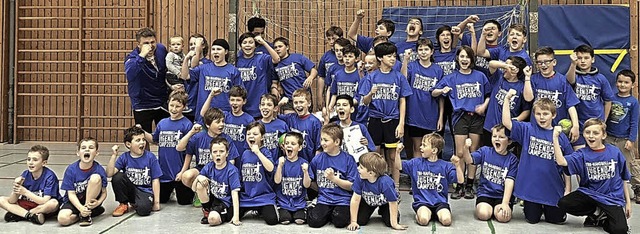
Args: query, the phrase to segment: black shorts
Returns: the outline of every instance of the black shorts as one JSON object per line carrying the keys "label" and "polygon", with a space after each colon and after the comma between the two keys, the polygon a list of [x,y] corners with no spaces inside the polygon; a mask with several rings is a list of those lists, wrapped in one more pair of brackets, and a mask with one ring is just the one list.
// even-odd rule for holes
{"label": "black shorts", "polygon": [[[79,215],[80,211],[69,201],[65,201],[60,208],[60,210],[66,209],[70,209],[72,212],[72,214]],[[103,205],[101,204],[96,207],[96,208],[92,209],[91,215],[89,216],[94,217],[101,215],[106,210],[102,209],[95,209],[97,208]],[[85,193],[76,194],[76,195],[81,204],[86,204],[86,200]]]}
{"label": "black shorts", "polygon": [[[493,198],[481,196],[478,196],[476,200],[476,207],[479,203],[483,203],[483,202],[488,204],[492,207],[494,207],[497,205],[502,203],[502,198]],[[509,206],[513,211],[513,206],[515,202],[514,198],[512,197],[509,202]]]}
{"label": "black shorts", "polygon": [[[446,209],[450,211],[451,213],[450,205],[447,203],[439,203],[433,206],[425,205],[422,205],[426,207],[431,211],[431,220],[438,220],[437,212],[443,209]],[[413,206],[414,212],[416,212],[417,214],[418,209],[423,206],[415,206],[414,208]]]}
{"label": "black shorts", "polygon": [[219,213],[222,222],[225,223],[231,221],[233,217],[233,208],[229,208],[223,201],[217,198],[213,195],[210,195],[210,199],[211,205],[210,212],[216,211],[215,212]]}
{"label": "black shorts", "polygon": [[484,117],[480,115],[470,112],[465,112],[455,124],[454,126],[453,133],[455,135],[461,135],[476,134],[480,135],[483,133]]}
{"label": "black shorts", "polygon": [[395,137],[395,131],[399,123],[399,119],[384,120],[377,118],[370,118],[368,127],[367,128],[371,136],[375,146],[380,146],[384,144],[386,148],[396,148],[396,144],[401,140]]}
{"label": "black shorts", "polygon": [[429,130],[414,126],[409,125],[405,125],[405,135],[407,135],[410,137],[418,137],[422,138],[423,136],[434,132],[433,130]]}

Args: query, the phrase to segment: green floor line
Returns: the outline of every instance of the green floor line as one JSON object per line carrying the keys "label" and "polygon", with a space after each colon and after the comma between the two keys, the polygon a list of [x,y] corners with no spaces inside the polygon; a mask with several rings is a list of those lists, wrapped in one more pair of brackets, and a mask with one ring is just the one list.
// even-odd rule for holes
{"label": "green floor line", "polygon": [[491,219],[490,218],[487,222],[488,225],[491,231],[491,234],[495,234],[495,228],[493,224]]}
{"label": "green floor line", "polygon": [[129,219],[135,215],[136,214],[135,211],[128,216],[117,222],[106,229],[100,232],[99,234],[102,234],[107,232],[119,225],[125,221]]}
{"label": "green floor line", "polygon": [[436,233],[436,222],[434,221],[432,221],[432,230],[431,228],[432,234],[434,234]]}

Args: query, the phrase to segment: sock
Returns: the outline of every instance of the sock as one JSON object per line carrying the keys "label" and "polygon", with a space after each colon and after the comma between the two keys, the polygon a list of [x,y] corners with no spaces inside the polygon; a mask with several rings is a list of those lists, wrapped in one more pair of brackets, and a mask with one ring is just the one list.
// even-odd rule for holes
{"label": "sock", "polygon": [[466,180],[466,186],[468,187],[472,187],[474,182],[474,179],[468,178]]}
{"label": "sock", "polygon": [[206,210],[210,210],[211,206],[211,201],[205,203],[204,202],[200,203],[202,204],[202,208]]}
{"label": "sock", "polygon": [[457,183],[456,190],[456,191],[460,191],[464,186],[464,184],[462,183]]}

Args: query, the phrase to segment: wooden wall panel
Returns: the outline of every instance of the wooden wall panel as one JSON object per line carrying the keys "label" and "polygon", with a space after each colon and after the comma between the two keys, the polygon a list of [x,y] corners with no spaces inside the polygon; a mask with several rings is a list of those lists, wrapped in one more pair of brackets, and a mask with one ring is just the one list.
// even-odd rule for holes
{"label": "wooden wall panel", "polygon": [[9,34],[9,5],[9,1],[2,1],[0,4],[0,16],[2,20],[0,23],[0,32],[5,32],[0,35],[0,107],[0,142],[4,142],[8,140],[9,131],[10,131],[8,124],[9,120],[8,112],[9,100],[8,92],[9,88],[9,56],[13,48],[9,46],[10,41]]}

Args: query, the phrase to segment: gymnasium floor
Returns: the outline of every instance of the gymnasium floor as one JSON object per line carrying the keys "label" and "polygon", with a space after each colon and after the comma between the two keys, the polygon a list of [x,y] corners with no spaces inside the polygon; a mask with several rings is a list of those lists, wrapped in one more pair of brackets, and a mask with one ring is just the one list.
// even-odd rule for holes
{"label": "gymnasium floor", "polygon": [[[202,214],[199,208],[188,206],[178,206],[174,199],[163,206],[162,210],[147,217],[140,217],[130,212],[119,218],[115,218],[110,215],[116,205],[111,187],[109,184],[107,201],[103,204],[108,212],[94,219],[93,225],[88,227],[81,227],[76,224],[68,227],[60,227],[54,219],[50,219],[42,226],[35,225],[25,221],[16,223],[7,223],[0,219],[0,233],[148,233],[152,231],[159,233],[180,233],[208,231],[218,233],[321,233],[356,233],[343,229],[336,229],[330,224],[320,229],[312,229],[307,226],[287,225],[268,226],[260,219],[256,217],[243,217],[241,226],[226,224],[216,227],[210,227],[199,223]],[[514,209],[513,220],[505,225],[494,221],[485,222],[476,220],[473,215],[475,200],[459,200],[451,202],[453,217],[453,225],[449,227],[444,227],[438,223],[423,227],[416,224],[414,220],[414,213],[411,207],[412,198],[406,191],[401,193],[403,201],[400,205],[401,223],[409,226],[407,233],[603,233],[602,229],[582,227],[583,218],[570,216],[565,224],[561,225],[548,224],[543,222],[534,225],[524,222],[521,206],[516,205]],[[22,143],[15,145],[4,144],[0,146],[0,194],[8,196],[14,178],[26,169],[26,151],[35,143]],[[58,176],[62,176],[67,165],[76,160],[74,144],[46,143],[51,152],[48,165]],[[384,226],[379,216],[375,214],[370,224],[361,228],[358,233],[390,233],[394,231]],[[633,205],[633,217],[628,220],[632,233],[637,233],[640,228],[640,205]],[[102,144],[96,160],[105,166],[109,158],[111,145]],[[1,210],[0,217],[4,217],[5,211]]]}

